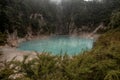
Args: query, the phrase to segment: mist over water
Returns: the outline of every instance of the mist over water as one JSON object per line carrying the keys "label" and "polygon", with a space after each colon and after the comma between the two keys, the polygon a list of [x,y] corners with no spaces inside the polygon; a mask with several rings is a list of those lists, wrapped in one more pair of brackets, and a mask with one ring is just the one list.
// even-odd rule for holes
{"label": "mist over water", "polygon": [[55,55],[60,54],[62,52],[64,54],[66,52],[70,55],[78,54],[84,51],[90,50],[93,46],[93,41],[92,39],[80,38],[76,37],[64,36],[54,36],[56,37],[51,37],[47,39],[37,40],[30,41],[22,43],[19,45],[18,49],[22,50],[31,51],[44,52],[42,51],[49,52],[50,52]]}
{"label": "mist over water", "polygon": [[61,0],[50,0],[53,2],[57,3],[61,3]]}

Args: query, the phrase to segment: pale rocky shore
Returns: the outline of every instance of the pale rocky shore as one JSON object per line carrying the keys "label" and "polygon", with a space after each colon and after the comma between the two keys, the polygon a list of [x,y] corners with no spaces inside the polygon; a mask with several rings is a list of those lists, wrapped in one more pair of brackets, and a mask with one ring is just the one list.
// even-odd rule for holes
{"label": "pale rocky shore", "polygon": [[42,39],[46,39],[52,36],[48,35],[42,35],[40,36],[34,36],[26,38],[17,38],[19,39],[14,38],[9,40],[8,44],[7,44],[4,46],[0,46],[0,53],[2,53],[2,55],[0,57],[0,61],[6,61],[4,60],[10,61],[15,57],[16,60],[22,61],[24,56],[28,55],[30,57],[28,59],[30,60],[31,59],[35,57],[36,57],[36,55],[37,53],[33,51],[22,51],[17,49],[18,45],[23,42],[33,40]]}
{"label": "pale rocky shore", "polygon": [[1,49],[0,47],[0,51],[2,54],[0,57],[0,61],[6,61],[4,60],[11,61],[15,56],[15,60],[23,61],[21,60],[23,60],[23,56],[29,56],[28,59],[31,60],[31,59],[36,57],[36,53],[31,51],[22,51],[15,49],[17,48],[6,47],[2,47]]}

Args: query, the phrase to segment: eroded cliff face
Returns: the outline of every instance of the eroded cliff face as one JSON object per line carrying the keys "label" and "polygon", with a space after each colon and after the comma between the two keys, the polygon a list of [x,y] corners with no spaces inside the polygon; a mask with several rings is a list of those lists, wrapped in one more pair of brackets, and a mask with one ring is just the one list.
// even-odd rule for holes
{"label": "eroded cliff face", "polygon": [[[43,15],[39,13],[33,13],[35,14],[31,14],[29,17],[30,21],[31,19],[31,24],[29,24],[29,26],[25,28],[26,34],[22,35],[25,36],[21,38],[18,34],[21,33],[23,33],[17,30],[17,29],[12,32],[14,33],[9,33],[7,30],[7,45],[13,47],[17,47],[20,42],[31,40],[37,38],[38,38],[42,35],[73,35],[87,37],[94,37],[94,36],[97,32],[98,30],[103,28],[104,26],[105,25],[101,24],[97,27],[95,29],[91,30],[91,28],[87,26],[84,26],[80,27],[76,26],[72,18],[71,18],[69,22],[65,23],[64,24],[61,17],[58,22],[60,24],[53,27],[56,29],[52,29],[51,27],[53,26],[48,25],[48,24]],[[36,22],[38,23],[33,23]],[[32,25],[35,24],[37,25]],[[51,31],[54,30],[53,32]],[[46,27],[47,25],[47,29]]]}

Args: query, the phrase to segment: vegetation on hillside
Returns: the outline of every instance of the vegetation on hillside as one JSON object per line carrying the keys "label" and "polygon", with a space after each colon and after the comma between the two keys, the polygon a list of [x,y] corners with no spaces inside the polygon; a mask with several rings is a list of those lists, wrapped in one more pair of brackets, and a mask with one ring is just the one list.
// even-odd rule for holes
{"label": "vegetation on hillside", "polygon": [[[38,57],[31,60],[26,59],[30,56],[25,56],[23,61],[22,62],[14,60],[7,62],[3,62],[4,65],[5,66],[0,69],[0,79],[3,80],[120,80],[120,35],[120,28],[116,28],[118,29],[111,30],[102,35],[95,44],[93,49],[91,51],[87,52],[85,52],[82,54],[71,57],[65,54],[64,56],[59,55],[55,56],[48,53],[39,54],[36,56]],[[14,79],[12,78],[17,77]]]}
{"label": "vegetation on hillside", "polygon": [[[0,45],[5,43],[6,41],[6,32],[12,33],[15,30],[17,30],[19,34],[17,34],[21,37],[22,37],[29,33],[32,29],[32,34],[36,35],[39,34],[43,34],[58,33],[67,34],[71,31],[69,29],[81,28],[81,26],[89,26],[91,30],[97,25],[102,22],[107,25],[107,31],[99,37],[100,38],[96,41],[92,50],[88,52],[85,52],[81,54],[73,56],[72,57],[66,54],[62,56],[60,55],[55,56],[48,53],[37,54],[36,58],[29,60],[28,59],[29,56],[24,56],[24,57],[23,61],[18,61],[13,58],[13,60],[0,62],[0,79],[3,80],[120,80],[120,10],[119,12],[120,6],[120,0],[102,0],[102,2],[98,2],[97,0],[89,1],[91,2],[86,2],[82,0],[70,0],[68,1],[64,0],[61,4],[60,6],[50,2],[49,0],[0,0]],[[86,31],[89,31],[88,27]],[[85,28],[87,27],[82,27]]]}
{"label": "vegetation on hillside", "polygon": [[116,11],[118,12],[114,12],[112,15],[110,20],[111,20],[109,24],[110,27],[111,25],[111,28],[115,28],[120,27],[120,11]]}
{"label": "vegetation on hillside", "polygon": [[101,23],[103,23],[107,25],[109,23],[109,19],[113,11],[118,11],[120,8],[120,1],[118,0],[102,0],[100,1],[96,0],[85,2],[87,1],[81,0],[62,0],[61,4],[58,4],[58,5],[54,3],[49,0],[1,0],[0,3],[0,32],[2,32],[4,34],[8,33],[6,32],[13,33],[16,29],[19,37],[23,37],[27,35],[30,32],[30,30],[32,35],[45,34],[66,34],[73,33],[74,31],[78,32],[87,31],[85,32],[91,31],[95,28]]}

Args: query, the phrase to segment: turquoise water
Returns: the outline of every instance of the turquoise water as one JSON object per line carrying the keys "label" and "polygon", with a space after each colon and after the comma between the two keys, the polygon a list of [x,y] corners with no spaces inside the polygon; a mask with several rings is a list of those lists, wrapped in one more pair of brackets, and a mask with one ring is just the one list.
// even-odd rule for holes
{"label": "turquoise water", "polygon": [[35,40],[24,42],[20,44],[19,45],[18,49],[27,51],[31,51],[44,52],[42,51],[47,52],[49,52],[55,55],[58,54],[63,53],[63,54],[67,52],[68,55],[71,55],[78,54],[84,51],[90,50],[93,46],[93,44],[94,40],[92,39],[80,38],[76,37],[64,36],[53,36],[55,37],[51,37],[46,39]]}

